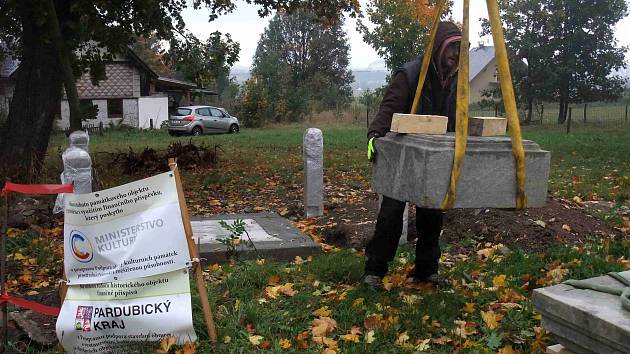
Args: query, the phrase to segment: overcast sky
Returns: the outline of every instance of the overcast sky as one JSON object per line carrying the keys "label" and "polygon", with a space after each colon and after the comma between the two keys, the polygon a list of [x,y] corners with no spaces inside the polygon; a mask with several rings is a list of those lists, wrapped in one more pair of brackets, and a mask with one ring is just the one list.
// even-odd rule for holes
{"label": "overcast sky", "polygon": [[[218,31],[229,33],[236,42],[240,43],[241,47],[240,56],[236,66],[250,67],[257,43],[271,17],[263,18],[258,17],[256,6],[237,1],[237,8],[233,13],[222,16],[212,22],[208,22],[208,10],[186,10],[183,14],[187,27],[199,38],[205,40],[211,32]],[[362,40],[361,34],[356,31],[356,20],[347,18],[345,26],[348,36],[351,49],[351,56],[350,67],[354,69],[363,69],[381,60],[374,50]],[[487,13],[485,1],[475,1],[470,10],[470,42],[474,48],[482,39],[488,44],[492,43],[491,37],[480,38],[479,33],[481,29],[479,18],[487,18]],[[630,29],[630,18],[627,17],[617,25],[616,33],[620,45],[630,45],[630,36],[621,36],[620,33],[628,33]],[[454,17],[460,21],[462,17],[462,0],[456,0],[453,12]],[[360,0],[361,5],[365,4],[366,0]]]}

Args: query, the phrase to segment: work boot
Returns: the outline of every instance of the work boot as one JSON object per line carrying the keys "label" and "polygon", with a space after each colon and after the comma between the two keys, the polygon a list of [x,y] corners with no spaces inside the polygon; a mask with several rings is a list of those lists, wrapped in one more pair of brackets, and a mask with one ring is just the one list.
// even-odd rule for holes
{"label": "work boot", "polygon": [[414,282],[423,283],[429,283],[435,286],[442,288],[447,288],[451,285],[450,281],[446,278],[440,276],[436,273],[430,275],[425,278],[418,278],[414,277],[413,280]]}
{"label": "work boot", "polygon": [[364,276],[362,280],[362,285],[366,286],[373,290],[380,290],[382,287],[382,277],[374,275],[368,275],[370,274],[364,275]]}

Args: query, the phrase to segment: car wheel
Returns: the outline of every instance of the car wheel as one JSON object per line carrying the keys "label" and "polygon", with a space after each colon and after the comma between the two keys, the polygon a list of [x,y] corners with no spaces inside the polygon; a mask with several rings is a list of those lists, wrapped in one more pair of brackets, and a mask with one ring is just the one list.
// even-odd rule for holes
{"label": "car wheel", "polygon": [[202,128],[198,126],[197,126],[192,129],[192,135],[194,136],[198,136],[202,135]]}
{"label": "car wheel", "polygon": [[230,127],[229,132],[232,133],[239,133],[239,126],[236,124],[232,124]]}

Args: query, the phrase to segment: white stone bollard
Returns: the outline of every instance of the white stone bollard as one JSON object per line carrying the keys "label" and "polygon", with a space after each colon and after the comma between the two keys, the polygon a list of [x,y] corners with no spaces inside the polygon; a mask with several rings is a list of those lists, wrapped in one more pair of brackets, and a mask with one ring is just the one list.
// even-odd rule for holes
{"label": "white stone bollard", "polygon": [[[83,131],[75,131],[69,136],[70,146],[62,153],[62,158],[64,169],[60,177],[62,184],[73,184],[74,188],[74,193],[79,194],[92,193],[92,169],[91,158],[88,152],[89,146],[89,137],[87,133]],[[64,207],[64,193],[58,195],[53,211],[55,213],[59,213],[63,211]]]}
{"label": "white stone bollard", "polygon": [[303,139],[304,172],[305,176],[304,193],[304,204],[306,217],[315,217],[323,215],[323,135],[321,130],[316,128],[308,128],[305,133]]}
{"label": "white stone bollard", "polygon": [[80,131],[75,131],[69,135],[69,137],[70,147],[74,146],[82,149],[89,153],[89,136],[87,132],[86,131],[82,131],[78,130]]}
{"label": "white stone bollard", "polygon": [[[402,224],[403,222],[401,236],[399,240],[399,245],[403,245],[408,243],[407,237],[408,235],[408,226],[409,212],[409,208],[410,204],[409,203],[405,203],[405,211],[404,209]],[[380,212],[380,207],[382,203],[383,197],[380,193],[379,195],[379,204],[378,202],[379,207],[377,213],[377,215],[379,210]]]}

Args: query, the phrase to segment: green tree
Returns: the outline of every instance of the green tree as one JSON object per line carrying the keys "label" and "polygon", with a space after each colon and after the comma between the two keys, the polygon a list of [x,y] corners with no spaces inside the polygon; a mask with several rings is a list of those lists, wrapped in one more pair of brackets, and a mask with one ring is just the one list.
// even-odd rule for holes
{"label": "green tree", "polygon": [[560,102],[561,110],[558,119],[558,123],[562,123],[566,120],[569,102],[587,102],[603,100],[617,100],[623,92],[624,81],[620,76],[612,74],[615,70],[626,67],[625,58],[626,47],[619,47],[614,32],[615,25],[622,19],[628,15],[628,6],[625,0],[594,1],[564,0],[549,1],[548,11],[556,16],[550,16],[549,31],[556,34],[551,42],[557,49],[552,58],[552,64],[555,69],[554,80],[557,84],[554,91],[555,98]]}
{"label": "green tree", "polygon": [[[268,102],[264,108],[258,109],[256,119],[262,124],[266,120],[283,121],[299,121],[313,108],[330,109],[349,102],[352,93],[350,84],[354,78],[348,69],[349,59],[349,48],[346,35],[342,27],[343,19],[329,23],[322,23],[312,11],[298,10],[290,14],[281,11],[272,19],[262,35],[257,48],[251,72],[253,77],[245,84],[245,91],[254,91],[261,90],[260,94],[268,98]],[[246,92],[245,97],[251,96]]]}
{"label": "green tree", "polygon": [[[560,105],[558,123],[562,124],[566,120],[569,103],[619,99],[623,91],[624,80],[620,76],[612,73],[621,68],[625,68],[625,53],[627,48],[618,46],[614,33],[615,25],[629,13],[625,0],[594,1],[580,0],[501,0],[500,5],[502,19],[506,28],[506,42],[513,56],[512,71],[516,73],[515,86],[521,90],[520,98],[525,98],[529,106],[532,99],[538,98],[558,101]],[[519,61],[525,60],[528,65],[523,73],[514,60]]]}
{"label": "green tree", "polygon": [[[426,40],[434,15],[434,1],[422,0],[370,0],[365,9],[366,16],[373,25],[369,25],[360,19],[357,23],[357,30],[363,34],[364,41],[373,47],[391,71],[395,70],[405,63],[414,59],[423,53]],[[452,1],[447,1],[447,9],[451,9]],[[444,11],[445,17],[451,10]]]}
{"label": "green tree", "polygon": [[[191,6],[196,9],[203,7],[210,9],[210,21],[235,9],[234,0],[196,0],[192,1],[148,0],[91,1],[79,0],[8,0],[0,2],[0,39],[21,61],[16,77],[16,85],[9,111],[8,120],[0,137],[0,159],[3,163],[3,172],[26,178],[39,170],[47,149],[49,137],[53,127],[54,115],[60,100],[63,86],[70,104],[71,129],[81,129],[81,116],[75,79],[88,70],[96,82],[104,76],[104,62],[111,57],[111,53],[121,53],[140,36],[147,36],[153,33],[160,40],[167,40],[172,51],[196,40],[187,30],[181,14],[186,7]],[[309,0],[246,0],[259,6],[259,14],[264,17],[274,10],[293,11],[299,7],[311,9],[319,16],[334,21],[342,11],[358,12],[359,6],[357,0],[337,0],[331,1]],[[104,46],[108,52],[101,51]]]}
{"label": "green tree", "polygon": [[176,71],[182,78],[196,83],[199,87],[214,88],[221,93],[227,85],[230,68],[237,61],[240,50],[240,45],[232,40],[229,34],[224,35],[215,30],[209,37],[205,43],[197,41],[189,41],[171,50],[168,54],[168,60]]}
{"label": "green tree", "polygon": [[[501,0],[500,5],[501,17],[509,56],[512,79],[518,102],[528,110],[524,122],[531,122],[534,104],[549,96],[550,88],[549,82],[545,79],[550,73],[550,59],[553,54],[548,33],[549,14],[544,10],[539,1],[525,0]],[[501,97],[500,87],[496,87],[494,90],[490,90],[484,94],[492,101],[497,97]],[[482,19],[482,35],[491,35],[489,20]]]}
{"label": "green tree", "polygon": [[374,90],[368,89],[362,93],[359,97],[359,103],[363,104],[369,112],[374,112],[375,114],[380,105],[386,89],[388,89],[386,85],[378,88]]}

